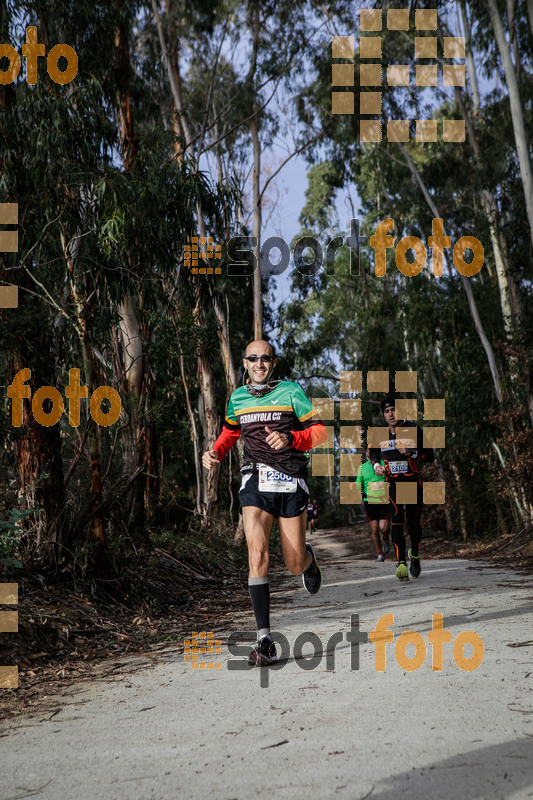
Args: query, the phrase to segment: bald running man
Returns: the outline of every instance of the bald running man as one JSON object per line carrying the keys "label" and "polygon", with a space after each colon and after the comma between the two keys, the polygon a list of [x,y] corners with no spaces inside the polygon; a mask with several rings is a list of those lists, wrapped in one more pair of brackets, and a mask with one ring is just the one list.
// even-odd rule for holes
{"label": "bald running man", "polygon": [[277,361],[274,348],[265,340],[255,340],[247,346],[243,360],[244,369],[248,376],[245,385],[235,390],[229,400],[223,430],[211,449],[203,454],[203,467],[210,469],[225,456],[242,434],[244,441],[244,455],[241,486],[239,493],[249,557],[249,589],[257,627],[257,644],[247,662],[252,666],[267,666],[277,661],[277,652],[270,631],[269,586],[268,576],[269,556],[269,539],[274,520],[278,520],[283,558],[291,574],[302,574],[303,586],[312,595],[320,590],[322,576],[312,546],[305,541],[308,497],[306,451],[327,440],[327,432],[310,400],[299,385],[291,381],[271,380]]}

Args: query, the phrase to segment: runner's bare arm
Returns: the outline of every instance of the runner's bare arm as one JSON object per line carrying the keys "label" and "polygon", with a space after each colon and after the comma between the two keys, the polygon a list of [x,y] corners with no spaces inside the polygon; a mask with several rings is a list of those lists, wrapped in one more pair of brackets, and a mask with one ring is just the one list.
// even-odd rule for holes
{"label": "runner's bare arm", "polygon": [[207,469],[214,467],[217,462],[222,460],[233,445],[239,439],[241,431],[240,428],[235,430],[229,430],[228,428],[224,428],[210,451],[206,451],[203,455],[202,460],[203,466]]}
{"label": "runner's bare arm", "polygon": [[202,463],[205,469],[212,469],[219,460],[217,450],[213,449],[212,450],[204,452],[202,459]]}

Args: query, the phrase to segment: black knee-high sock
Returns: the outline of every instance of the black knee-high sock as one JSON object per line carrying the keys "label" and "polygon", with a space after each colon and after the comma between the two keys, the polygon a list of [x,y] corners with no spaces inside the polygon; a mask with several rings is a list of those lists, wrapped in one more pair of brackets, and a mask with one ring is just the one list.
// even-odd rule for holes
{"label": "black knee-high sock", "polygon": [[270,632],[269,603],[270,596],[269,593],[269,584],[268,577],[262,577],[258,578],[248,578],[249,590],[255,617],[258,633],[258,637],[264,636]]}
{"label": "black knee-high sock", "polygon": [[411,552],[414,557],[419,556],[419,544],[421,540],[422,536],[422,529],[423,528],[419,527],[413,530],[409,530],[411,545]]}
{"label": "black knee-high sock", "polygon": [[392,523],[391,528],[391,537],[396,549],[398,562],[406,560],[406,542],[404,532],[404,522],[399,523]]}
{"label": "black knee-high sock", "polygon": [[407,529],[410,537],[411,545],[411,552],[414,557],[419,556],[419,544],[422,538],[422,528],[420,523],[422,511],[422,506],[413,506],[408,507],[407,518]]}

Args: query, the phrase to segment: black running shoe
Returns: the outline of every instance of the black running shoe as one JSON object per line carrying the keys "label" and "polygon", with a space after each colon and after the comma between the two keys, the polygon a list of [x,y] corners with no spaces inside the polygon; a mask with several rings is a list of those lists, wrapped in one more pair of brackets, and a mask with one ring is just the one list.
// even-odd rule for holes
{"label": "black running shoe", "polygon": [[305,546],[306,552],[310,552],[312,559],[312,563],[302,574],[303,587],[311,594],[316,594],[320,589],[322,581],[322,575],[321,570],[316,561],[316,560],[313,548],[308,542]]}
{"label": "black running shoe", "polygon": [[248,666],[268,666],[276,663],[278,659],[275,645],[272,639],[268,635],[264,635],[259,641],[254,649],[251,653],[248,659]]}
{"label": "black running shoe", "polygon": [[420,576],[421,569],[420,562],[420,556],[413,556],[410,548],[408,553],[410,561],[410,573],[412,577],[417,578]]}

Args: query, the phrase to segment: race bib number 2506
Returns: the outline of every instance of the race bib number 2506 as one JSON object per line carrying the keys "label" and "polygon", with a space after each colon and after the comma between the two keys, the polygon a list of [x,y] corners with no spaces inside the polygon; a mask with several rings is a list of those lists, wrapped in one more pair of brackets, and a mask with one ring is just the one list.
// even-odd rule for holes
{"label": "race bib number 2506", "polygon": [[297,489],[298,483],[296,479],[281,472],[265,465],[259,465],[259,490],[265,492],[273,492],[294,493]]}

